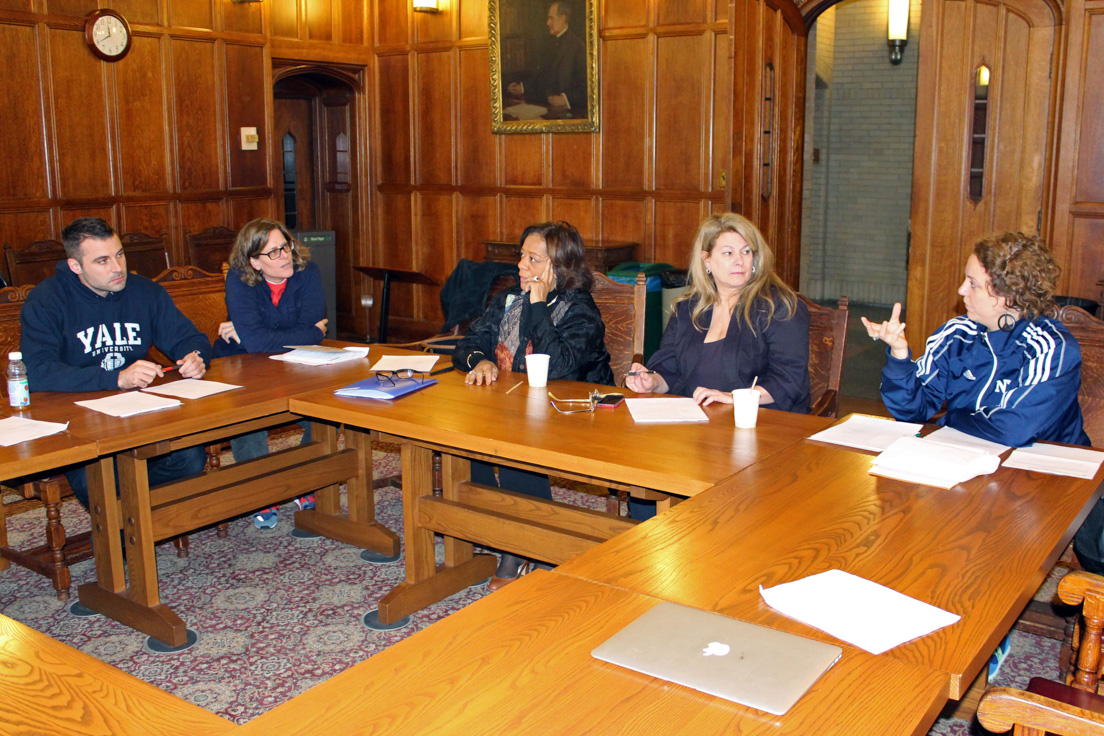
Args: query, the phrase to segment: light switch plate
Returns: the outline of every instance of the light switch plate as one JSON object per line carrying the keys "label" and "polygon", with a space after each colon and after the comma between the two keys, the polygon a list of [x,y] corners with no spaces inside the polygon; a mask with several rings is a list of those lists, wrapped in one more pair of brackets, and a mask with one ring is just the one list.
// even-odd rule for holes
{"label": "light switch plate", "polygon": [[259,138],[256,127],[243,127],[240,129],[241,141],[241,150],[257,150],[258,146]]}

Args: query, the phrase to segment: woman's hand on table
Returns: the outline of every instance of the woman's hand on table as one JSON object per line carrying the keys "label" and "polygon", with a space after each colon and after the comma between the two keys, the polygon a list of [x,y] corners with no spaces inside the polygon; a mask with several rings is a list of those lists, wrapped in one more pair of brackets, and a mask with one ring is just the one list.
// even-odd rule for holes
{"label": "woman's hand on table", "polygon": [[497,380],[498,376],[498,369],[494,362],[487,360],[482,360],[471,370],[467,374],[465,378],[465,383],[471,385],[489,385]]}
{"label": "woman's hand on table", "polygon": [[327,317],[322,319],[314,325],[322,332],[323,337],[325,337],[327,330],[328,321]]}
{"label": "woman's hand on table", "polygon": [[861,317],[862,323],[866,327],[868,335],[875,340],[881,340],[887,344],[894,358],[901,360],[909,358],[908,344],[904,333],[907,324],[900,322],[901,304],[895,303],[890,319],[880,323],[869,322],[865,317]]}
{"label": "woman's hand on table", "polygon": [[732,393],[701,387],[697,387],[694,391],[692,397],[697,404],[704,406],[714,403],[720,403],[729,404],[733,403]]}
{"label": "woman's hand on table", "polygon": [[624,386],[638,393],[649,393],[654,392],[665,393],[667,389],[664,379],[657,373],[649,371],[645,366],[639,363],[633,363],[630,368],[629,374],[625,376]]}

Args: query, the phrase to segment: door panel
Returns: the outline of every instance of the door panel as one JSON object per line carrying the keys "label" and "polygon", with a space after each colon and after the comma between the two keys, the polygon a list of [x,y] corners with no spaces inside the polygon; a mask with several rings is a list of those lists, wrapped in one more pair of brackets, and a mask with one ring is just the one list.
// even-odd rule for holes
{"label": "door panel", "polygon": [[[1054,39],[1054,17],[1044,0],[930,0],[924,4],[921,26],[907,313],[907,337],[918,354],[924,341],[942,322],[964,311],[956,291],[962,280],[964,264],[977,239],[1004,229],[1037,233],[1042,206],[1047,126],[1050,102],[1050,68]],[[970,194],[971,143],[976,111],[975,90],[977,68],[983,64],[990,69],[984,128],[985,144],[981,170],[981,193],[972,200]]]}
{"label": "door panel", "polygon": [[[283,151],[285,138],[289,133],[294,139],[295,165],[296,218],[295,229],[315,229],[314,194],[315,189],[314,176],[314,143],[312,113],[312,102],[308,99],[275,97],[274,102],[274,127],[273,144],[277,152]],[[278,153],[274,156],[275,166],[276,189],[281,213],[286,213],[284,182],[284,156]]]}

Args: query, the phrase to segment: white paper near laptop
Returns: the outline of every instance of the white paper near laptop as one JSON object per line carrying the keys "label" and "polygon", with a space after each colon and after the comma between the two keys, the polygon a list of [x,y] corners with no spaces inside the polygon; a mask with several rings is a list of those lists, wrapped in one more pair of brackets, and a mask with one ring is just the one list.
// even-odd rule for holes
{"label": "white paper near laptop", "polygon": [[440,356],[432,355],[402,356],[389,355],[382,356],[370,370],[374,371],[397,370],[409,369],[420,372],[430,372],[438,360]]}
{"label": "white paper near laptop", "polygon": [[157,396],[139,391],[126,391],[99,399],[75,402],[77,405],[112,416],[121,417],[127,417],[139,414],[182,405],[179,400]]}
{"label": "white paper near laptop", "polygon": [[1000,466],[1000,456],[969,447],[957,447],[914,437],[900,437],[888,448],[873,459],[869,472],[875,475],[942,488],[949,488],[978,476],[994,472]]}
{"label": "white paper near laptop", "polygon": [[876,655],[958,621],[960,616],[915,599],[873,582],[840,570],[832,570],[799,580],[760,590],[763,599],[773,608],[784,614]]}
{"label": "white paper near laptop", "polygon": [[22,417],[8,417],[0,421],[0,445],[7,447],[23,442],[41,438],[64,431],[67,427],[67,423],[46,422]]}
{"label": "white paper near laptop", "polygon": [[208,380],[192,379],[185,379],[164,384],[141,389],[146,392],[167,396],[190,399],[197,399],[227,391],[242,388],[242,386]]}
{"label": "white paper near laptop", "polygon": [[813,435],[809,439],[874,451],[881,451],[886,449],[900,437],[916,435],[923,425],[861,415],[852,415],[845,421]]}
{"label": "white paper near laptop", "polygon": [[1004,463],[1006,467],[1015,468],[1088,479],[1093,479],[1104,457],[1104,453],[1085,448],[1037,443],[1031,446],[1015,450]]}
{"label": "white paper near laptop", "polygon": [[649,398],[645,399],[626,399],[625,402],[635,423],[644,423],[702,422],[708,421],[708,417],[697,403],[692,398]]}

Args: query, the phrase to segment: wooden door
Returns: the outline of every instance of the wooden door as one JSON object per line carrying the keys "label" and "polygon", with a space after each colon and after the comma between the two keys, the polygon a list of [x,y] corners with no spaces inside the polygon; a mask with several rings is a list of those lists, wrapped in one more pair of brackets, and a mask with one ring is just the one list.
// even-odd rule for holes
{"label": "wooden door", "polygon": [[[964,311],[956,290],[963,280],[964,263],[978,239],[994,232],[1008,230],[1038,233],[1041,224],[1044,186],[1046,141],[1051,95],[1051,59],[1055,36],[1055,17],[1044,0],[926,0],[922,9],[907,302],[907,336],[915,354],[921,352],[924,340],[944,321]],[[978,70],[983,65],[989,70],[988,90],[978,95]]]}
{"label": "wooden door", "polygon": [[[277,150],[274,157],[277,195],[282,219],[289,228],[306,230],[315,229],[315,185],[314,152],[315,146],[312,101],[305,98],[286,98],[277,96],[274,100],[274,128],[273,143]],[[287,166],[294,160],[294,167]]]}
{"label": "wooden door", "polygon": [[777,270],[782,279],[796,288],[800,269],[800,243],[807,29],[800,12],[791,0],[734,0],[732,6],[733,50],[733,161],[729,197],[730,207],[756,223],[774,250]]}

